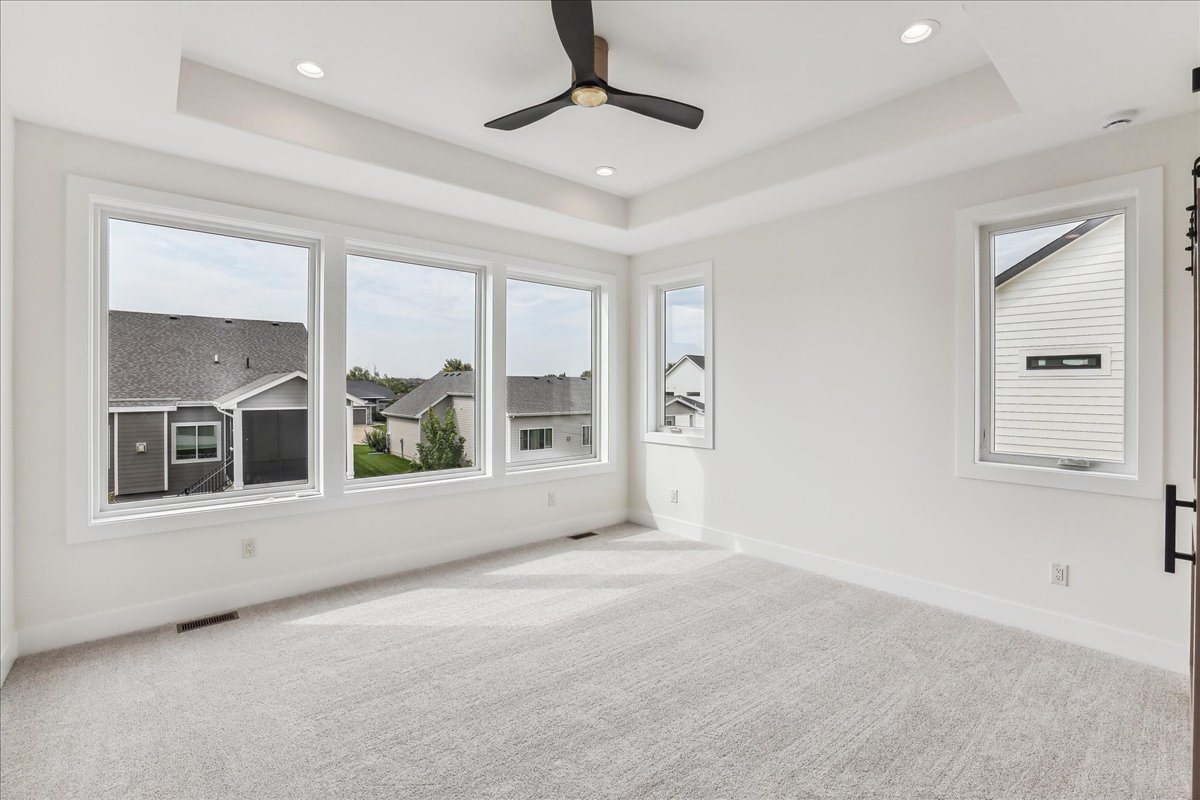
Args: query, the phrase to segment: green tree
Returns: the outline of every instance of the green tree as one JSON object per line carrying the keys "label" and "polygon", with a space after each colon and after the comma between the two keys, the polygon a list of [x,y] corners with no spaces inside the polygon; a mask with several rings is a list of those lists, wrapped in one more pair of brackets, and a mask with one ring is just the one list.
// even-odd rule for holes
{"label": "green tree", "polygon": [[364,367],[358,366],[353,366],[347,373],[347,380],[376,381],[379,377],[378,375]]}
{"label": "green tree", "polygon": [[473,366],[469,363],[457,358],[449,358],[445,360],[442,372],[460,372],[473,371]]}
{"label": "green tree", "polygon": [[592,374],[592,369],[588,369],[583,371],[580,375],[581,378],[591,378]]}
{"label": "green tree", "polygon": [[426,470],[435,470],[452,469],[464,466],[465,438],[458,434],[454,409],[448,409],[442,419],[432,409],[421,423],[422,440],[416,446],[421,469]]}

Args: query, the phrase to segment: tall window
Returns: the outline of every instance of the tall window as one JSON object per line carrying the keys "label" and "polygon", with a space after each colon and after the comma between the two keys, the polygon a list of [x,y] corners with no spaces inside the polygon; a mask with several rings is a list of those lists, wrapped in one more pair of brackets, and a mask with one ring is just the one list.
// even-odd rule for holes
{"label": "tall window", "polygon": [[[480,280],[475,271],[418,264],[375,255],[350,254],[347,259],[347,382],[348,476],[354,478],[392,478],[418,473],[423,476],[478,467],[483,445],[478,349]],[[356,408],[369,402],[361,396],[373,393],[387,398],[379,404],[378,418]]]}
{"label": "tall window", "polygon": [[104,417],[107,429],[107,504],[164,504],[210,500],[251,489],[311,486],[311,441],[309,367],[309,284],[316,246],[272,236],[111,212],[102,215],[107,304],[104,315],[107,399]]}
{"label": "tall window", "polygon": [[957,214],[959,323],[958,342],[958,474],[965,477],[1154,498],[1162,491],[1162,179],[1156,169],[959,210]]}
{"label": "tall window", "polygon": [[592,439],[596,398],[594,371],[596,290],[509,278],[507,282],[507,459],[509,463],[526,464],[588,459],[595,455]]}
{"label": "tall window", "polygon": [[990,309],[991,315],[990,425],[981,433],[987,454],[997,457],[1017,457],[1071,469],[1115,469],[1125,463],[1126,215],[1121,209],[1107,210],[987,230],[985,246],[991,263]]}
{"label": "tall window", "polygon": [[704,265],[679,272],[647,276],[648,320],[647,340],[649,349],[647,383],[651,399],[647,414],[647,441],[694,446],[711,447],[712,396],[711,321],[710,267]]}

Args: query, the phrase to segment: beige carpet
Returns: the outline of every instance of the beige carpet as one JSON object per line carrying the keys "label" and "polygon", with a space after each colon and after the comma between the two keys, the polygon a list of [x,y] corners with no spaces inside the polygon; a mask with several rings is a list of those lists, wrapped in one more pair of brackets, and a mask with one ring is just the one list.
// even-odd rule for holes
{"label": "beige carpet", "polygon": [[578,542],[564,539],[250,609],[241,620],[184,634],[167,628],[19,660],[0,694],[0,795],[6,800],[77,798],[936,798],[950,799],[1185,798],[1187,773],[1186,686],[1179,675],[626,524]]}

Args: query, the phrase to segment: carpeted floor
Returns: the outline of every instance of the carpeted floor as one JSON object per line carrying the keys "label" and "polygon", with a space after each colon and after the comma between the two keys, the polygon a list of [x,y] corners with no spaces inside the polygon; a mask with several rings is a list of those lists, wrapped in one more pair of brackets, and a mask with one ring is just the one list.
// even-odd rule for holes
{"label": "carpeted floor", "polygon": [[249,609],[236,621],[180,635],[171,627],[18,660],[0,695],[0,795],[7,800],[66,798],[740,798],[1165,799],[1187,797],[1187,685],[1179,675],[626,524],[581,541],[560,540]]}

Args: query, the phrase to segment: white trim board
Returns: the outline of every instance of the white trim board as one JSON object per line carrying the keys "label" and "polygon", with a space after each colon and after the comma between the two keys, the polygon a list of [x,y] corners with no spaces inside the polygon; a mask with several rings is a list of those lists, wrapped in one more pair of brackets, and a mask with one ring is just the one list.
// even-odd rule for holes
{"label": "white trim board", "polygon": [[308,593],[424,568],[524,545],[536,543],[586,530],[626,522],[626,512],[602,512],[527,528],[432,545],[319,569],[268,577],[206,591],[172,597],[148,603],[27,627],[20,631],[21,649],[13,655],[25,656],[68,646],[154,628],[196,617],[299,596]]}
{"label": "white trim board", "polygon": [[1127,630],[959,588],[717,529],[649,512],[630,510],[630,521],[666,532],[768,560],[1005,625],[1018,628],[1183,674],[1187,674],[1189,657],[1186,643],[1176,643]]}
{"label": "white trim board", "polygon": [[19,635],[14,632],[9,643],[0,653],[0,686],[5,681],[18,655],[19,641]]}

